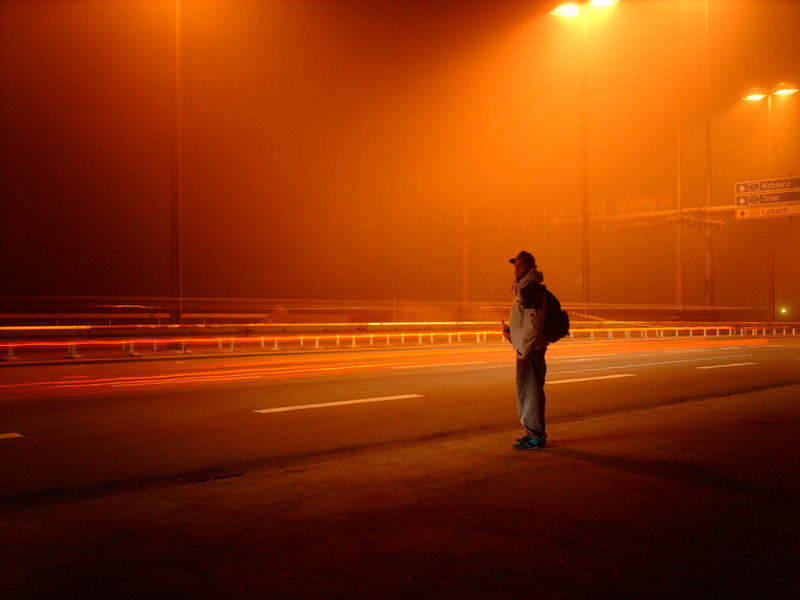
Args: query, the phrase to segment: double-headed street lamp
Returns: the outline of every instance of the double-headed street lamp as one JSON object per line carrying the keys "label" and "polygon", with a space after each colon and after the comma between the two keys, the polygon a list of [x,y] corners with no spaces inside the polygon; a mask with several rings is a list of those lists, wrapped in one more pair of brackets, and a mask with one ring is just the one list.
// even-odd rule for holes
{"label": "double-headed street lamp", "polygon": [[[772,109],[774,96],[780,97],[793,95],[799,91],[798,86],[792,83],[784,82],[779,82],[769,90],[760,87],[750,88],[741,99],[748,102],[759,102],[767,98],[768,138],[768,177],[773,178],[773,116]],[[775,319],[775,278],[774,255],[774,217],[769,217],[769,257],[768,261],[769,267],[769,305],[768,309],[770,322]]]}
{"label": "double-headed street lamp", "polygon": [[795,84],[787,82],[779,82],[769,90],[760,87],[752,88],[745,93],[741,100],[752,102],[758,102],[767,99],[768,125],[768,169],[769,177],[773,177],[773,149],[772,138],[773,134],[772,121],[772,112],[773,96],[779,97],[792,95],[800,91]]}
{"label": "double-headed street lamp", "polygon": [[582,126],[581,141],[582,151],[581,162],[582,166],[581,187],[581,209],[582,253],[582,301],[587,308],[590,300],[590,246],[589,242],[590,224],[590,216],[588,164],[588,114],[587,67],[589,12],[593,8],[606,8],[615,5],[619,0],[591,0],[583,3],[571,2],[559,5],[551,11],[552,15],[562,17],[582,17],[583,33],[582,62]]}

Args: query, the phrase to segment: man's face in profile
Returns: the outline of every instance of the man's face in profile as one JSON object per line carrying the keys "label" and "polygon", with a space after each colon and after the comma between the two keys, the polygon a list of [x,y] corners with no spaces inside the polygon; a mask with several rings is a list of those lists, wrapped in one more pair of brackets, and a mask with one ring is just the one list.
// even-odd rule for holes
{"label": "man's face in profile", "polygon": [[517,259],[514,263],[514,267],[515,279],[518,280],[525,276],[531,269],[532,265],[525,260]]}

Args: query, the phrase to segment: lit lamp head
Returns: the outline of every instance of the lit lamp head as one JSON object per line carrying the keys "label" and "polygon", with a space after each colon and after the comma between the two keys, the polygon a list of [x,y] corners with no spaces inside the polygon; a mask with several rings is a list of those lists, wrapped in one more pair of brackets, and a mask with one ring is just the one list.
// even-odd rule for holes
{"label": "lit lamp head", "polygon": [[796,85],[792,83],[788,82],[780,82],[774,86],[771,91],[771,94],[781,96],[791,95],[800,91]]}
{"label": "lit lamp head", "polygon": [[579,15],[585,6],[601,8],[613,6],[619,2],[619,0],[590,0],[582,5],[575,2],[568,2],[560,5],[553,9],[550,14],[562,17],[574,17]]}
{"label": "lit lamp head", "polygon": [[755,102],[760,101],[767,97],[769,93],[766,89],[758,87],[749,89],[742,98],[742,100],[751,102]]}
{"label": "lit lamp head", "polygon": [[565,17],[574,17],[579,15],[581,11],[581,6],[573,2],[561,4],[554,9],[549,13],[556,16]]}

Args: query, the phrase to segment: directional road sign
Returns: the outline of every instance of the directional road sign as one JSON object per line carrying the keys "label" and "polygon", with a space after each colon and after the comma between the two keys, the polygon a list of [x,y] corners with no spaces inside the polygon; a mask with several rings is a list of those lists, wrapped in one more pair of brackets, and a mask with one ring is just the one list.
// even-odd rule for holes
{"label": "directional road sign", "polygon": [[791,216],[800,214],[800,177],[790,177],[786,178],[773,179],[745,182],[735,183],[735,216],[737,220]]}
{"label": "directional road sign", "polygon": [[800,215],[800,203],[790,203],[788,204],[772,204],[752,205],[737,207],[735,211],[735,216],[736,220],[751,219],[781,217]]}
{"label": "directional road sign", "polygon": [[800,202],[800,190],[790,190],[781,192],[746,195],[736,195],[736,206],[743,206],[767,204]]}
{"label": "directional road sign", "polygon": [[775,192],[796,189],[800,189],[800,177],[791,177],[787,178],[773,179],[735,183],[735,195],[760,194],[767,192]]}

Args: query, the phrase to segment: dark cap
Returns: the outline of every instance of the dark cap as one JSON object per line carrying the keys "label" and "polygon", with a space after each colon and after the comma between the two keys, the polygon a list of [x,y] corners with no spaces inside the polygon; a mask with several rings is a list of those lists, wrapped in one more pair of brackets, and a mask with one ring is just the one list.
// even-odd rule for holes
{"label": "dark cap", "polygon": [[535,265],[535,260],[534,256],[530,253],[524,250],[520,251],[516,257],[509,259],[509,263],[515,264],[517,260],[523,261],[531,265]]}

